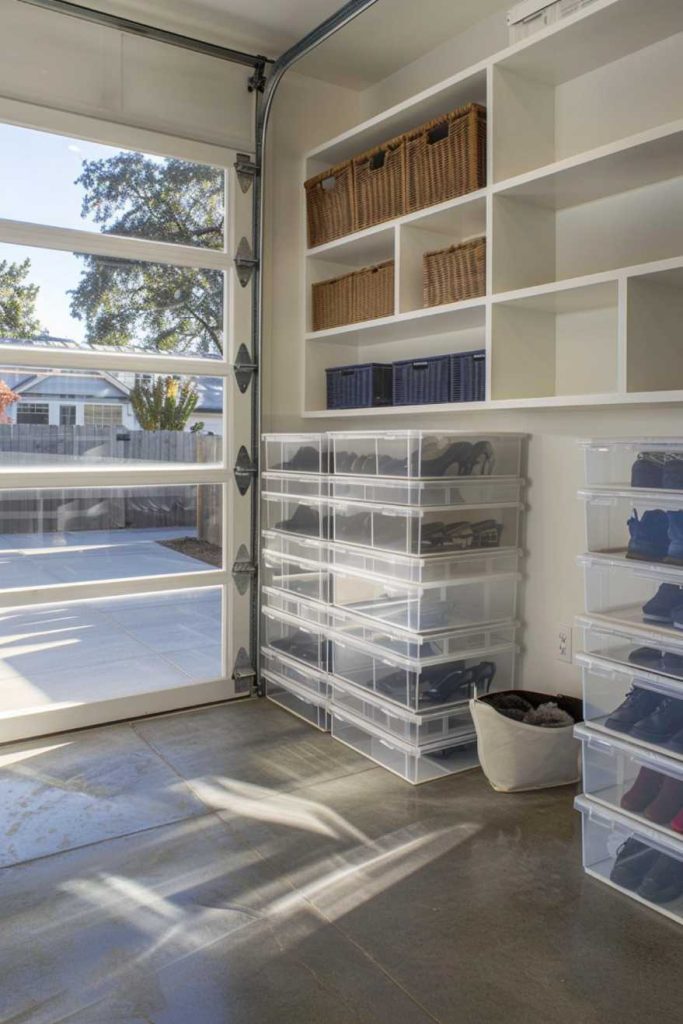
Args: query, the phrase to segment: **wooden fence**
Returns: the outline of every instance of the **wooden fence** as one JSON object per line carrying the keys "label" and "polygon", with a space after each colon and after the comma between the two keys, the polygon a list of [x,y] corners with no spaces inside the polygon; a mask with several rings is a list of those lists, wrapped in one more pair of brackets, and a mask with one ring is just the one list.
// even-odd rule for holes
{"label": "wooden fence", "polygon": [[[201,539],[220,545],[221,489],[216,485],[152,487],[19,491],[0,493],[0,534],[172,527],[196,528]],[[74,462],[91,462],[95,467],[100,460],[127,460],[182,463],[188,465],[221,461],[222,438],[186,432],[126,430],[120,427],[66,427],[20,424],[0,426],[0,488],[2,467],[34,465],[59,466]]]}

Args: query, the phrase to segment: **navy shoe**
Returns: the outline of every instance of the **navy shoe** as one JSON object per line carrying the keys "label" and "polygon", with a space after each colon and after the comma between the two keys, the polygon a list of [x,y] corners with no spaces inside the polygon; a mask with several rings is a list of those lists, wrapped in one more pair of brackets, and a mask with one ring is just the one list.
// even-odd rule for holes
{"label": "navy shoe", "polygon": [[631,486],[643,488],[659,488],[664,486],[663,481],[664,468],[667,457],[662,453],[656,452],[641,452],[632,467],[631,476]]}
{"label": "navy shoe", "polygon": [[660,671],[678,678],[683,678],[683,656],[668,652],[664,652],[661,659]]}
{"label": "navy shoe", "polygon": [[683,565],[683,511],[678,510],[667,512],[669,544],[668,551],[664,561],[671,564],[679,565]]}
{"label": "navy shoe", "polygon": [[634,649],[628,656],[629,662],[654,671],[662,670],[663,661],[666,656],[660,651],[654,648],[645,646]]}
{"label": "navy shoe", "polygon": [[638,721],[631,730],[630,734],[633,738],[647,742],[660,745],[665,743],[683,728],[683,700],[668,697],[664,697],[650,714]]}
{"label": "navy shoe", "polygon": [[662,480],[661,487],[668,489],[683,490],[683,458],[675,455],[669,455],[664,462],[662,473]]}
{"label": "navy shoe", "polygon": [[662,700],[662,695],[635,685],[629,692],[625,700],[605,721],[605,727],[614,731],[628,734],[637,723],[651,713]]}
{"label": "navy shoe", "polygon": [[673,612],[675,608],[680,611],[682,620],[680,628],[683,628],[683,589],[673,584],[664,583],[660,585],[655,595],[642,606],[643,620],[668,625],[673,624]]}
{"label": "navy shoe", "polygon": [[665,904],[673,901],[683,894],[683,862],[665,854],[659,853],[655,862],[649,869],[637,889],[637,894],[647,901],[659,904]]}
{"label": "navy shoe", "polygon": [[639,518],[636,510],[627,523],[630,534],[630,539],[626,554],[627,558],[649,561],[662,561],[667,557],[670,548],[669,519],[666,513],[661,510],[648,510]]}

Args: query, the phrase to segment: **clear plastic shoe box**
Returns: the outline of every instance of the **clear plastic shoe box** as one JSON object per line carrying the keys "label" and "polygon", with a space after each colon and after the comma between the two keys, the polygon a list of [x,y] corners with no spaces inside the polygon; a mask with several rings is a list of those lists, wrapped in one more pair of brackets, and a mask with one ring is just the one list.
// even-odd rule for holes
{"label": "clear plastic shoe box", "polygon": [[516,502],[472,506],[420,508],[412,506],[375,505],[368,503],[339,501],[335,499],[329,502],[330,536],[335,542],[410,555],[438,555],[448,552],[463,552],[518,547],[521,504]]}
{"label": "clear plastic shoe box", "polygon": [[[632,560],[663,562],[683,566],[683,495],[661,490],[623,491],[595,488],[578,492],[585,504],[587,546],[588,552],[626,555],[627,549]],[[630,534],[629,521],[633,526],[636,534],[629,549]]]}
{"label": "clear plastic shoe box", "polygon": [[318,538],[307,537],[284,533],[277,530],[263,529],[262,534],[262,548],[272,554],[279,554],[296,558],[301,558],[306,561],[328,562],[328,543]]}
{"label": "clear plastic shoe box", "polygon": [[267,493],[277,495],[277,494],[298,497],[327,497],[330,492],[329,476],[310,474],[296,474],[292,472],[267,472],[262,475],[262,490]]}
{"label": "clear plastic shoe box", "polygon": [[429,481],[407,479],[403,480],[368,477],[331,476],[329,480],[330,496],[342,500],[369,502],[377,504],[412,506],[426,508],[436,506],[446,507],[457,506],[473,507],[499,503],[520,503],[524,481],[512,478],[482,477],[459,477],[454,479]]}
{"label": "clear plastic shoe box", "polygon": [[[516,648],[510,637],[510,631],[499,636],[486,632],[450,631],[418,645],[418,637],[407,641],[420,656],[409,657],[388,648],[394,638],[387,636],[372,637],[377,643],[333,630],[328,633],[329,649],[329,671],[337,679],[380,699],[398,704],[413,712],[428,712],[436,707],[467,703],[471,697],[483,695],[493,690],[514,688]],[[511,634],[514,641],[514,628]]]}
{"label": "clear plastic shoe box", "polygon": [[331,727],[330,715],[326,703],[318,703],[306,689],[276,673],[266,670],[262,670],[262,675],[266,683],[266,695],[269,700],[312,725],[323,732],[329,732]]}
{"label": "clear plastic shoe box", "polygon": [[[679,569],[604,555],[579,556],[578,562],[584,569],[586,610],[589,614],[604,616],[620,626],[643,626],[677,632],[683,636],[683,627],[676,630],[675,618],[683,624],[683,575]],[[675,614],[677,608],[681,609],[681,615]]]}
{"label": "clear plastic shoe box", "polygon": [[262,623],[263,639],[266,646],[278,653],[322,671],[327,671],[327,644],[325,627],[299,618],[273,607],[266,606],[262,612]]}
{"label": "clear plastic shoe box", "polygon": [[314,667],[310,667],[289,657],[276,649],[263,646],[261,650],[261,661],[262,669],[280,677],[286,683],[292,683],[306,692],[313,701],[323,705],[328,701],[331,691],[328,673]]}
{"label": "clear plastic shoe box", "polygon": [[297,619],[307,626],[312,624],[324,631],[330,626],[330,611],[329,606],[295,593],[262,586],[263,606],[264,610],[280,612],[291,618]]}
{"label": "clear plastic shoe box", "polygon": [[[626,742],[595,732],[584,726],[576,726],[574,735],[582,742],[583,778],[583,794],[617,812],[631,814],[638,818],[648,827],[654,826],[665,830],[678,837],[683,847],[683,763],[653,752],[635,747]],[[677,832],[671,827],[675,821],[682,831]]]}
{"label": "clear plastic shoe box", "polygon": [[458,577],[447,581],[416,584],[399,581],[386,581],[332,567],[332,593],[334,606],[362,617],[415,633],[442,632],[448,629],[472,627],[485,624],[514,621],[516,614],[517,586],[520,575],[514,572]]}
{"label": "clear plastic shoe box", "polygon": [[[585,722],[593,729],[603,732],[617,740],[621,739],[683,761],[683,681],[628,665],[608,661],[584,653],[576,655],[576,661],[582,671]],[[639,716],[632,722],[613,717],[633,692],[637,693]],[[657,719],[652,723],[648,716],[657,709]],[[641,648],[642,652],[658,653],[654,648]]]}
{"label": "clear plastic shoe box", "polygon": [[678,635],[668,635],[642,628],[619,628],[598,619],[580,617],[576,619],[578,635],[581,639],[580,646],[585,655],[618,663],[632,672],[657,673],[683,681],[683,631]]}
{"label": "clear plastic shoe box", "polygon": [[351,432],[336,432],[329,435],[335,475],[372,476],[431,479],[474,476],[521,477],[522,445],[525,435],[503,434],[478,434],[432,430],[403,430],[399,431]]}
{"label": "clear plastic shoe box", "polygon": [[326,603],[330,600],[331,593],[331,572],[324,562],[295,558],[264,550],[262,554],[262,584],[264,588],[279,590],[311,600]]}
{"label": "clear plastic shoe box", "polygon": [[303,433],[299,434],[263,434],[263,447],[264,455],[263,462],[266,472],[275,471],[288,472],[300,474],[305,473],[324,474],[328,473],[328,435],[324,433]]}
{"label": "clear plastic shoe box", "polygon": [[[634,819],[612,811],[583,795],[575,799],[575,807],[582,814],[583,836],[583,865],[587,873],[641,903],[671,918],[679,924],[683,923],[683,841],[652,827],[647,827]],[[634,862],[628,863],[632,852],[646,855],[637,867]],[[644,845],[651,853],[643,850]]]}
{"label": "clear plastic shoe box", "polygon": [[436,742],[471,740],[475,734],[474,725],[468,704],[444,710],[440,709],[422,714],[417,714],[398,707],[392,703],[382,700],[337,679],[332,678],[332,705],[342,715],[347,712],[403,742],[419,747],[432,746]]}
{"label": "clear plastic shoe box", "polygon": [[324,499],[294,496],[278,493],[271,493],[264,491],[262,497],[264,529],[313,539],[327,539],[329,535],[330,516],[328,502]]}
{"label": "clear plastic shoe box", "polygon": [[643,487],[661,487],[683,490],[683,441],[679,438],[638,439],[627,438],[584,441],[585,477],[588,486]]}

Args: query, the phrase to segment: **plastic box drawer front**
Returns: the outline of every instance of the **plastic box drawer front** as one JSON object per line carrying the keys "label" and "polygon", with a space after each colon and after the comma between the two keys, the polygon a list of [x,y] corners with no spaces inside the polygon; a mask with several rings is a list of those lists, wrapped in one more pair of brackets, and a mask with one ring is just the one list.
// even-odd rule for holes
{"label": "plastic box drawer front", "polygon": [[308,498],[278,494],[271,494],[264,492],[262,496],[264,523],[265,529],[302,537],[324,540],[329,536],[329,505],[324,499]]}
{"label": "plastic box drawer front", "polygon": [[471,577],[420,586],[378,580],[332,571],[333,605],[359,616],[412,632],[433,632],[515,620],[518,574],[502,574],[478,577]]}
{"label": "plastic box drawer front", "polygon": [[324,604],[291,592],[282,591],[267,587],[262,587],[262,600],[264,612],[271,611],[295,620],[322,632],[329,628],[330,622],[330,608]]}
{"label": "plastic box drawer front", "polygon": [[683,478],[680,473],[683,463],[683,442],[680,438],[636,439],[632,438],[593,440],[583,442],[586,484],[590,487],[610,486],[621,487],[662,487],[666,489],[683,490]]}
{"label": "plastic box drawer front", "polygon": [[424,661],[415,661],[398,657],[378,647],[338,637],[331,633],[329,637],[329,670],[334,676],[374,696],[390,701],[416,712],[427,712],[436,707],[467,703],[473,696],[480,696],[497,689],[514,688],[516,648],[509,647],[462,654],[429,656],[426,650]]}
{"label": "plastic box drawer front", "polygon": [[263,436],[264,466],[266,471],[324,474],[328,472],[328,439],[325,433],[315,434],[267,434]]}
{"label": "plastic box drawer front", "polygon": [[265,588],[271,588],[307,599],[327,604],[330,594],[330,572],[320,563],[292,559],[265,550],[262,556],[262,583]]}
{"label": "plastic box drawer front", "polygon": [[521,476],[523,435],[507,434],[469,434],[456,432],[407,430],[409,431],[339,432],[329,435],[333,453],[333,466],[336,475],[368,476],[382,476],[399,478],[432,479],[478,476],[505,476],[517,478]]}
{"label": "plastic box drawer front", "polygon": [[307,474],[299,474],[283,472],[267,472],[262,475],[262,491],[271,494],[280,494],[288,496],[310,498],[327,497],[330,492],[330,479],[327,475]]}
{"label": "plastic box drawer front", "polygon": [[635,561],[658,562],[679,566],[683,565],[683,495],[660,490],[650,491],[614,491],[593,489],[578,492],[585,504],[587,548],[589,552],[624,556]]}
{"label": "plastic box drawer front", "polygon": [[[653,828],[645,827],[631,818],[615,813],[581,795],[574,801],[583,818],[583,865],[589,874],[651,908],[667,915],[678,923],[683,923],[683,842]],[[647,847],[646,858],[639,870],[630,870],[626,859],[630,849],[626,845],[630,839]],[[667,887],[656,884],[656,875],[668,883]]]}
{"label": "plastic box drawer front", "polygon": [[584,794],[618,812],[623,812],[638,817],[646,827],[656,826],[669,832],[683,844],[683,763],[656,753],[631,745],[623,739],[618,739],[595,733],[585,727],[577,727],[575,734],[582,742]]}
{"label": "plastic box drawer front", "polygon": [[310,625],[269,608],[264,608],[263,613],[263,636],[266,646],[290,658],[323,671],[327,671],[327,643],[323,630]]}
{"label": "plastic box drawer front", "polygon": [[314,702],[325,703],[330,695],[330,683],[328,674],[322,670],[306,666],[289,658],[276,649],[262,647],[261,658],[262,669],[280,678],[297,686],[309,696]]}
{"label": "plastic box drawer front", "polygon": [[585,602],[587,613],[606,617],[618,627],[653,627],[667,631],[670,636],[683,636],[683,572],[679,569],[605,556],[581,556],[578,561],[584,567],[585,581]]}
{"label": "plastic box drawer front", "polygon": [[472,505],[520,501],[524,481],[515,479],[480,477],[462,477],[441,481],[400,480],[379,478],[332,476],[330,480],[330,492],[332,497],[342,500],[371,502],[381,504],[415,506],[419,507]]}
{"label": "plastic box drawer front", "polygon": [[318,729],[325,732],[330,731],[330,717],[326,706],[317,704],[305,691],[301,691],[293,682],[265,671],[263,675],[266,682],[266,695],[269,700]]}
{"label": "plastic box drawer front", "polygon": [[478,576],[493,573],[517,572],[521,553],[515,549],[483,551],[459,554],[432,555],[428,557],[402,556],[387,552],[378,552],[358,547],[333,543],[329,547],[329,563],[336,568],[362,574],[414,583],[440,582],[464,576]]}
{"label": "plastic box drawer front", "polygon": [[345,712],[341,713],[332,706],[331,713],[333,737],[412,784],[427,782],[473,768],[478,766],[476,741],[468,742],[433,750],[410,746],[387,734],[375,729]]}
{"label": "plastic box drawer front", "polygon": [[442,555],[446,553],[470,553],[506,548],[517,548],[519,543],[520,508],[519,504],[503,505],[482,505],[471,507],[418,509],[419,508],[332,501],[329,507],[331,537],[337,543],[353,545],[406,555]]}
{"label": "plastic box drawer front", "polygon": [[273,530],[263,529],[262,534],[262,546],[269,551],[278,554],[301,558],[307,561],[328,562],[329,558],[328,542],[317,538],[304,537],[283,533]]}

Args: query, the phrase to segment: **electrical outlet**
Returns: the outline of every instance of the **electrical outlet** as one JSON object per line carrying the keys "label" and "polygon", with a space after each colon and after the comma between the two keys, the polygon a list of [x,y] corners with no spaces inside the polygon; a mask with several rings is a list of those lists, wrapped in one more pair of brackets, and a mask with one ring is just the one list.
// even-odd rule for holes
{"label": "electrical outlet", "polygon": [[561,625],[557,627],[556,642],[556,659],[564,662],[572,663],[572,630],[571,626]]}

